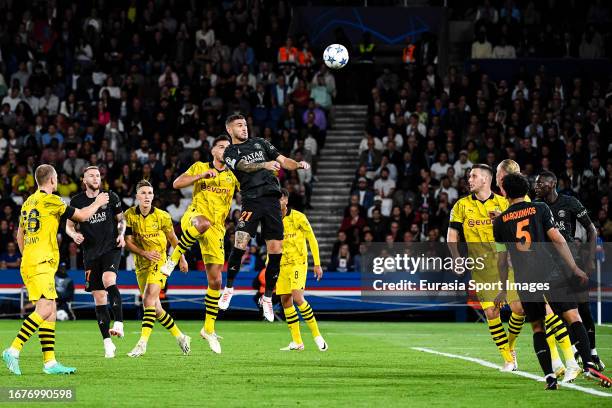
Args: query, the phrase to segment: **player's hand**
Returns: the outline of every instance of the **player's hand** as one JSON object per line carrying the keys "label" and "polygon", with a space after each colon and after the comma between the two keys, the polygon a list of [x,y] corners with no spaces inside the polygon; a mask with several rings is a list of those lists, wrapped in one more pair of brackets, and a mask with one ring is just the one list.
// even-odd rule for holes
{"label": "player's hand", "polygon": [[184,273],[187,273],[189,269],[188,263],[183,255],[180,259],[179,262],[179,270]]}
{"label": "player's hand", "polygon": [[279,171],[281,168],[281,164],[275,161],[269,161],[264,164],[264,168],[267,170],[272,171]]}
{"label": "player's hand", "polygon": [[117,241],[117,247],[122,248],[124,248],[126,244],[124,235],[119,235],[117,238],[116,243]]}
{"label": "player's hand", "polygon": [[586,286],[588,284],[589,278],[587,274],[582,270],[580,268],[576,267],[574,271],[574,274],[577,278],[582,286]]}
{"label": "player's hand", "polygon": [[299,162],[300,168],[307,170],[311,168],[309,167],[311,167],[309,163],[305,161],[301,161]]}
{"label": "player's hand", "polygon": [[76,233],[73,237],[73,241],[78,245],[80,245],[83,241],[84,243],[84,236],[80,233]]}
{"label": "player's hand", "polygon": [[144,251],[143,255],[147,260],[156,262],[161,261],[161,257],[159,253],[156,251]]}
{"label": "player's hand", "polygon": [[314,266],[314,274],[317,280],[318,281],[320,281],[322,279],[323,273],[321,266]]}
{"label": "player's hand", "polygon": [[94,202],[96,205],[100,207],[106,205],[109,201],[109,194],[107,193],[99,193]]}
{"label": "player's hand", "polygon": [[501,213],[500,211],[489,211],[488,214],[490,219],[493,220],[498,217]]}
{"label": "player's hand", "polygon": [[505,290],[504,292],[503,290],[499,292],[499,294],[495,297],[494,302],[493,302],[496,308],[501,309],[506,302],[506,298],[507,294]]}
{"label": "player's hand", "polygon": [[584,272],[590,277],[595,270],[596,268],[596,264],[594,260],[589,260],[585,263],[585,267]]}
{"label": "player's hand", "polygon": [[217,175],[217,171],[213,169],[211,169],[201,174],[200,177],[202,179],[206,179],[213,178]]}

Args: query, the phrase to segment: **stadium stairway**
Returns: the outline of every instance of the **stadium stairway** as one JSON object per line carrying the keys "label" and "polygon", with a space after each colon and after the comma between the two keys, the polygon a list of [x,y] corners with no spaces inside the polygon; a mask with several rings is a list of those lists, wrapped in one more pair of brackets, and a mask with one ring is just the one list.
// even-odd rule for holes
{"label": "stadium stairway", "polygon": [[306,211],[319,244],[321,261],[323,268],[330,262],[331,251],[337,236],[337,232],[343,217],[343,211],[349,200],[350,189],[352,181],[358,165],[358,148],[366,126],[367,116],[367,105],[338,105],[335,107],[334,124],[332,129],[328,130],[325,145],[320,154],[318,164],[317,177],[318,181],[314,184],[311,203],[314,209]]}

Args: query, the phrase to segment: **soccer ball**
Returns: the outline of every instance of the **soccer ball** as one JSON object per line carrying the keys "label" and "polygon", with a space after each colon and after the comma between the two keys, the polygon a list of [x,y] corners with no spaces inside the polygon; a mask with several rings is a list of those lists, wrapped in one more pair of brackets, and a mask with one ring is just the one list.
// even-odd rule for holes
{"label": "soccer ball", "polygon": [[325,50],[323,54],[323,60],[326,66],[332,69],[339,69],[344,67],[348,63],[349,59],[349,55],[348,51],[344,45],[338,44],[330,44]]}
{"label": "soccer ball", "polygon": [[67,312],[65,310],[61,309],[60,308],[57,312],[56,317],[58,321],[65,321],[69,320],[69,316]]}

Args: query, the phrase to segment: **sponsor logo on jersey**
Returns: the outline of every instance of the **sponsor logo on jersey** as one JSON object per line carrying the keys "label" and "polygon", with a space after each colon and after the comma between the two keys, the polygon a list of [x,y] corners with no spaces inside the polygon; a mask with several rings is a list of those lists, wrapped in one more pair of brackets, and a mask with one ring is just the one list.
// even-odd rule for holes
{"label": "sponsor logo on jersey", "polygon": [[492,220],[487,218],[488,219],[468,219],[468,225],[469,227],[482,226],[490,225],[492,224]]}
{"label": "sponsor logo on jersey", "polygon": [[264,153],[262,151],[258,151],[249,154],[242,157],[242,161],[243,160],[248,164],[252,163],[257,162],[265,161],[264,157]]}
{"label": "sponsor logo on jersey", "polygon": [[261,149],[261,145],[259,143],[255,143],[254,146],[255,148],[260,149]]}
{"label": "sponsor logo on jersey", "polygon": [[95,224],[103,222],[105,222],[107,218],[106,212],[102,212],[100,213],[96,213],[91,216],[88,220],[89,224]]}
{"label": "sponsor logo on jersey", "polygon": [[566,214],[565,211],[566,210],[560,210],[558,211],[558,215],[560,218],[564,218]]}

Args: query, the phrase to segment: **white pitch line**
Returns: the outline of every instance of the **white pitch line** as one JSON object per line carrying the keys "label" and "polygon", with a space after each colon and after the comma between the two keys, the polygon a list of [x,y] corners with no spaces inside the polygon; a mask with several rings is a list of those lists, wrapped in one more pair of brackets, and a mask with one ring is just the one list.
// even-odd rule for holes
{"label": "white pitch line", "polygon": [[[486,367],[500,370],[501,366],[495,364],[485,360],[437,351],[432,349],[419,347],[410,347],[414,350],[441,356],[473,362]],[[567,384],[563,384],[559,380],[559,386],[560,386],[597,396],[606,397],[612,397],[612,393],[608,393],[581,386],[571,383]],[[543,377],[523,371],[513,371],[509,373],[542,382],[545,381]]]}
{"label": "white pitch line", "polygon": [[600,326],[610,328],[612,328],[612,325],[610,324],[602,324],[598,326]]}

